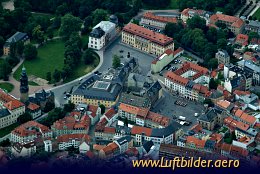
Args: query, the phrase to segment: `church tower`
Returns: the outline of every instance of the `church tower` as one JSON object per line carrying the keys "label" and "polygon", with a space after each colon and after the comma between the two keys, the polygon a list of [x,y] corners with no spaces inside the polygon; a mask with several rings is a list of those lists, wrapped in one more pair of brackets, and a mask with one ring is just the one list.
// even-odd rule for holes
{"label": "church tower", "polygon": [[28,99],[28,93],[29,89],[28,82],[28,78],[27,76],[25,66],[24,68],[23,66],[21,75],[20,80],[20,101],[25,103]]}

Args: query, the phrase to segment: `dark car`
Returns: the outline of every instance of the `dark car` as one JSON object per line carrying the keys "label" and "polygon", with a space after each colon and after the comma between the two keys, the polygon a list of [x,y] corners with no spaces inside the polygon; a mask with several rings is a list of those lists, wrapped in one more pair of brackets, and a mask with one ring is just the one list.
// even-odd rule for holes
{"label": "dark car", "polygon": [[99,72],[100,71],[95,71],[94,74],[98,74]]}

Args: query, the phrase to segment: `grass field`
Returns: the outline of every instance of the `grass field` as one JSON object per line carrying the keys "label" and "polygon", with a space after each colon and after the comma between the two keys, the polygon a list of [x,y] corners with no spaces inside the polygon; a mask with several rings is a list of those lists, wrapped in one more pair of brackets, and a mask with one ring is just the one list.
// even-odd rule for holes
{"label": "grass field", "polygon": [[[55,69],[62,70],[63,66],[65,48],[64,43],[60,40],[54,40],[56,41],[51,41],[38,49],[38,57],[34,60],[26,61],[25,60],[24,65],[27,70],[27,74],[30,75],[34,75],[41,78],[45,79],[46,77],[47,72],[49,72],[53,73]],[[22,67],[21,65],[14,74],[14,78],[19,81],[20,74]]]}
{"label": "grass field", "polygon": [[32,86],[40,86],[38,84],[32,81],[29,81],[28,84]]}
{"label": "grass field", "polygon": [[[25,61],[24,64],[25,67],[28,75],[34,75],[41,78],[46,79],[46,73],[51,71],[52,75],[55,69],[62,70],[64,63],[64,56],[65,48],[64,44],[62,40],[56,40],[50,42],[43,46],[38,49],[38,55],[37,59],[29,61]],[[85,65],[84,63],[80,63],[78,67],[74,69],[74,71],[70,78],[67,79],[66,82],[72,81],[73,80],[84,75],[92,70],[97,66],[99,62],[99,58],[97,58],[94,63],[93,65]],[[23,65],[21,65],[14,74],[14,78],[19,81],[21,70]],[[88,41],[88,37],[84,35],[82,39],[83,43],[87,43]],[[31,82],[29,84],[34,86],[38,85],[32,82]]]}
{"label": "grass field", "polygon": [[71,76],[70,78],[69,76],[69,78],[64,81],[67,82],[68,82],[80,77],[85,75],[86,74],[90,72],[97,66],[98,66],[99,62],[99,58],[97,56],[93,64],[91,65],[86,65],[83,63],[80,64],[75,70]]}
{"label": "grass field", "polygon": [[260,7],[253,15],[252,17],[254,18],[255,16],[257,20],[260,20]]}
{"label": "grass field", "polygon": [[82,35],[82,47],[85,51],[88,47],[89,36],[87,35]]}
{"label": "grass field", "polygon": [[10,92],[14,89],[14,85],[10,83],[6,82],[2,82],[4,83],[0,83],[0,88],[4,89],[5,90],[9,93]]}

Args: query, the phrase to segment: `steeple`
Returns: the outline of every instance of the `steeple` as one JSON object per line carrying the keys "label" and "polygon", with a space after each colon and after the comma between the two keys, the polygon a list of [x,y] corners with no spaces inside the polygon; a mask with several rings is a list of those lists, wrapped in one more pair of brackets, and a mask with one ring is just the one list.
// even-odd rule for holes
{"label": "steeple", "polygon": [[24,64],[22,70],[22,71],[20,79],[20,99],[22,102],[26,102],[28,99],[28,94],[29,88],[28,83],[28,79],[26,71],[26,67],[25,69]]}

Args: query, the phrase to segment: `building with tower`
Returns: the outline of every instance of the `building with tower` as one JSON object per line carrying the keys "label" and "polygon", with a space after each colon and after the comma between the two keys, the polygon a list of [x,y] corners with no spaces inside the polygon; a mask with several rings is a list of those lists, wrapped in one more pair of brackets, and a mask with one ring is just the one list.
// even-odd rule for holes
{"label": "building with tower", "polygon": [[24,102],[25,103],[28,99],[29,86],[28,85],[28,75],[27,77],[25,66],[24,68],[23,66],[21,75],[20,80],[20,101]]}

